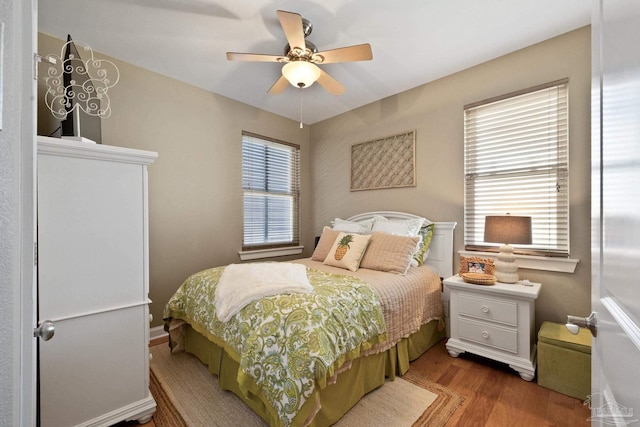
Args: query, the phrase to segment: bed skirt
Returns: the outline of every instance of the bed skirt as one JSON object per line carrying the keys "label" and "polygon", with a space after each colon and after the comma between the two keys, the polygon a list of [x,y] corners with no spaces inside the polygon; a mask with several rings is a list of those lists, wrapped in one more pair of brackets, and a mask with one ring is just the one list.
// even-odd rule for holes
{"label": "bed skirt", "polygon": [[[396,375],[402,375],[408,371],[410,362],[416,359],[429,348],[445,337],[445,332],[438,326],[439,322],[435,320],[422,326],[420,330],[409,337],[402,340],[385,352],[359,358],[353,361],[351,368],[339,373],[335,382],[320,390],[316,390],[307,400],[293,421],[292,426],[327,426],[336,422],[367,393],[383,385],[386,378],[394,379]],[[247,397],[240,389],[237,379],[239,364],[220,347],[193,329],[187,324],[184,331],[184,348],[208,366],[210,373],[217,375],[221,387],[234,393],[239,397],[271,426],[280,426],[275,413],[265,405],[260,395],[249,392]],[[254,391],[259,387],[252,387]],[[307,421],[313,417],[312,422]]]}

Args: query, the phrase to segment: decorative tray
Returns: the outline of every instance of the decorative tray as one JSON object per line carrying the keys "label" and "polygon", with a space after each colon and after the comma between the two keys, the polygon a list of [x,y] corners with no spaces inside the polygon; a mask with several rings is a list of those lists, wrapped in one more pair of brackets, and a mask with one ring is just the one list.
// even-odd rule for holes
{"label": "decorative tray", "polygon": [[496,277],[492,275],[488,274],[480,273],[472,273],[466,272],[468,273],[461,273],[460,275],[465,282],[480,285],[492,285],[496,283]]}

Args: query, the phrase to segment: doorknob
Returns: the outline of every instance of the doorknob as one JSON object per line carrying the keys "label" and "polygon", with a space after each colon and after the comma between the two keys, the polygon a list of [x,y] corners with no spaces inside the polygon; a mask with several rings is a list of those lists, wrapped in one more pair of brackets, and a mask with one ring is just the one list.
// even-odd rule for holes
{"label": "doorknob", "polygon": [[55,332],[55,327],[53,322],[48,320],[44,320],[38,327],[34,329],[34,337],[38,337],[45,341],[50,340],[54,336]]}
{"label": "doorknob", "polygon": [[597,337],[597,322],[596,313],[592,312],[588,317],[581,317],[570,315],[567,316],[567,321],[566,326],[569,331],[574,335],[578,333],[580,327],[584,327],[589,329],[593,337]]}

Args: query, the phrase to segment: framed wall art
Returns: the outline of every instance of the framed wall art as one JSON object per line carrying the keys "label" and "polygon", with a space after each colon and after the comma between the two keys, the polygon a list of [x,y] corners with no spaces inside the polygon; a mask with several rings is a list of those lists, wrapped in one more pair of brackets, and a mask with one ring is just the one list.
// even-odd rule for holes
{"label": "framed wall art", "polygon": [[415,131],[409,131],[404,133],[357,144],[351,145],[351,191],[355,191],[416,186],[415,149]]}

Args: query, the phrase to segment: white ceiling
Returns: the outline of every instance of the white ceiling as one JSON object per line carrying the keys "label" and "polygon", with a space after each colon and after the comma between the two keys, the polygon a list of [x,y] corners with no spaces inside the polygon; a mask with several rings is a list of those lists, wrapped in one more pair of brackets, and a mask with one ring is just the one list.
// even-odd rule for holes
{"label": "white ceiling", "polygon": [[303,122],[311,124],[478,64],[591,23],[591,1],[584,0],[232,0],[39,0],[39,30],[65,40],[68,33],[73,39],[88,44],[94,50],[216,93],[295,120],[300,120],[300,90],[290,86],[280,95],[268,95],[267,91],[280,75],[281,65],[276,63],[229,62],[225,56],[226,51],[277,54],[282,53],[286,40],[276,15],[278,9],[299,13],[313,23],[313,33],[308,37],[321,51],[356,44],[371,43],[373,54],[373,61],[321,65],[323,69],[346,87],[346,92],[339,96],[330,95],[317,84],[303,90]]}

